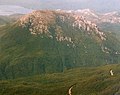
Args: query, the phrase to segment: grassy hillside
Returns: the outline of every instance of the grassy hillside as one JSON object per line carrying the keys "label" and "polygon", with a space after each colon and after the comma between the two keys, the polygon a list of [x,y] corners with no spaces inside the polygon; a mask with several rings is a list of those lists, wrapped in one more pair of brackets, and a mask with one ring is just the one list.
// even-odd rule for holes
{"label": "grassy hillside", "polygon": [[[8,80],[0,81],[0,95],[67,95],[68,91],[68,90],[72,85],[76,83],[75,87],[74,85],[72,91],[72,95],[119,95],[120,93],[120,65],[116,64],[112,64],[114,65],[108,65],[97,67],[83,67],[75,69],[67,70],[62,73],[57,73],[34,76],[12,80]],[[110,76],[109,70],[112,69],[114,73],[114,76]]]}

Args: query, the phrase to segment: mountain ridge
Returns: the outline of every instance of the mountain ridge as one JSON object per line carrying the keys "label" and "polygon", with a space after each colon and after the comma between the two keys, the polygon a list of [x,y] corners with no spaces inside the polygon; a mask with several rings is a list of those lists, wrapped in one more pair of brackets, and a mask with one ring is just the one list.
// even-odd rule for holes
{"label": "mountain ridge", "polygon": [[[94,10],[88,9],[80,9],[76,10],[62,10],[69,13],[71,13],[79,15],[83,15],[86,19],[94,22],[95,23],[101,23],[105,22],[112,23],[119,23],[120,25],[120,12],[119,11],[115,11],[103,13],[95,12]],[[57,10],[60,11],[60,10],[61,9]]]}

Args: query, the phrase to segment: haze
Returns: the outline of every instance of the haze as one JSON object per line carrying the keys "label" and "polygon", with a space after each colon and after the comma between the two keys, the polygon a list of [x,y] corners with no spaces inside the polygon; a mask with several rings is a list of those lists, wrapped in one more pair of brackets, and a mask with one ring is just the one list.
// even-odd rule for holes
{"label": "haze", "polygon": [[120,0],[0,0],[0,5],[16,5],[28,8],[35,9],[72,9],[74,10],[79,9],[83,9],[87,8],[97,11],[101,12],[116,11],[120,10]]}

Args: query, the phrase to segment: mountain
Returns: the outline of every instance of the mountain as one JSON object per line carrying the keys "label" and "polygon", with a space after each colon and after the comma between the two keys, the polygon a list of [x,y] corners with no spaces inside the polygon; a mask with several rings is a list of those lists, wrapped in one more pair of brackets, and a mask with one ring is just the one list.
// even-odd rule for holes
{"label": "mountain", "polygon": [[109,12],[111,13],[106,13],[101,16],[102,22],[115,23],[119,23],[120,25],[120,13],[118,12]]}
{"label": "mountain", "polygon": [[20,6],[10,5],[0,5],[0,15],[4,16],[3,15],[5,16],[6,15],[19,14],[26,14],[31,12],[33,10],[31,9],[25,8]]}
{"label": "mountain", "polygon": [[69,13],[62,11],[38,10],[40,11],[33,11],[33,12],[22,17],[15,22],[16,23],[9,24],[5,26],[0,27],[0,47],[1,45],[0,52],[0,79],[14,79],[19,77],[23,77],[42,74],[61,72],[65,71],[66,69],[70,69],[78,67],[92,66],[96,66],[108,64],[119,63],[120,61],[120,45],[119,41],[115,38],[115,36],[110,33],[105,33],[100,30],[99,29],[96,24],[92,23],[92,22],[87,20],[82,16],[71,13]]}
{"label": "mountain", "polygon": [[115,23],[116,25],[116,23],[120,24],[120,13],[116,11],[111,12],[107,13],[98,13],[92,10],[88,9],[85,9],[81,10],[71,10],[73,11],[67,10],[63,10],[69,13],[71,13],[84,16],[86,19],[91,21],[97,24],[100,23]]}

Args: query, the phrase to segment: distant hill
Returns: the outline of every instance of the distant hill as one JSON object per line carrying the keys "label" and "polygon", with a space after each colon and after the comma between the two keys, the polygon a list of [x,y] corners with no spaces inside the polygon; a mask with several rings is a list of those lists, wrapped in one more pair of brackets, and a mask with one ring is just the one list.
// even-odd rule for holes
{"label": "distant hill", "polygon": [[10,24],[11,23],[16,22],[19,18],[23,16],[23,14],[15,14],[7,16],[2,16],[1,14],[0,19],[0,25]]}
{"label": "distant hill", "polygon": [[8,24],[12,22],[14,22],[19,19],[22,15],[32,12],[32,9],[28,9],[20,6],[10,5],[0,5],[0,25]]}
{"label": "distant hill", "polygon": [[82,9],[84,10],[77,9],[79,10],[62,10],[69,13],[71,13],[76,14],[82,16],[88,20],[89,20],[97,24],[102,23],[109,23],[116,24],[120,24],[120,12],[118,11],[109,12],[105,13],[100,13],[93,10],[87,9]]}

